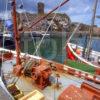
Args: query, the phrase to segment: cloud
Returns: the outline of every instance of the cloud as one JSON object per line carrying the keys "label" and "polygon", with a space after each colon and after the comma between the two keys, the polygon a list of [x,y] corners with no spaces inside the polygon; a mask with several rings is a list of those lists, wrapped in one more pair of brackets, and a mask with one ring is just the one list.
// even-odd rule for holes
{"label": "cloud", "polygon": [[[90,24],[90,20],[92,17],[92,12],[93,14],[92,10],[94,2],[94,0],[89,1],[91,0],[71,0],[62,7],[58,10],[56,11],[58,12],[62,12],[67,14],[71,17],[72,21],[83,21],[83,23],[85,22],[86,24]],[[51,10],[56,6],[60,4],[63,0],[17,0],[17,5],[19,5],[23,2],[24,7],[24,11],[33,12],[37,12],[37,3],[40,2],[44,2],[45,4],[45,12],[47,12]],[[1,12],[5,10],[6,2],[8,0],[0,0],[0,10]],[[100,0],[97,1],[99,1],[97,9],[97,15],[99,15],[100,13]],[[100,27],[100,24],[97,18],[96,21],[96,25],[97,23]]]}
{"label": "cloud", "polygon": [[87,6],[84,10],[84,12],[86,12],[90,10],[90,6]]}
{"label": "cloud", "polygon": [[80,14],[78,15],[74,15],[70,17],[73,22],[75,22],[86,23],[91,24],[91,19],[90,15],[86,15],[82,14],[84,15]]}

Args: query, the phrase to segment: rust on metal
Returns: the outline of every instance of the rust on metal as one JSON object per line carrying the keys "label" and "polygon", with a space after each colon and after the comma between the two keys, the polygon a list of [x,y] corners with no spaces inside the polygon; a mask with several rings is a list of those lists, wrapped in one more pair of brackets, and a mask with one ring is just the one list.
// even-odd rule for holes
{"label": "rust on metal", "polygon": [[63,91],[60,95],[58,99],[59,100],[88,100],[84,94],[81,89],[73,85],[71,85]]}
{"label": "rust on metal", "polygon": [[20,41],[18,32],[17,27],[17,22],[16,17],[17,19],[16,10],[16,0],[13,0],[12,6],[13,8],[13,12],[12,13],[13,19],[14,29],[14,33],[15,43],[17,56],[16,59],[16,65],[20,65],[21,64],[20,55]]}
{"label": "rust on metal", "polygon": [[100,100],[100,88],[98,88],[94,85],[88,84],[90,83],[83,82],[83,84],[81,86],[82,91],[86,94],[85,95],[89,97],[89,100]]}

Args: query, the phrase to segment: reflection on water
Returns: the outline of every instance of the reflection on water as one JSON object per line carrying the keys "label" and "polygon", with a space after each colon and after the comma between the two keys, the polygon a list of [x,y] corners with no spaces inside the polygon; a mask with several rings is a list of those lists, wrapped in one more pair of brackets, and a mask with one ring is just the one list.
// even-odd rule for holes
{"label": "reflection on water", "polygon": [[[84,47],[85,47],[86,43],[86,39],[85,41],[86,37],[85,35],[81,37],[76,37],[72,38],[72,43],[76,43],[81,46]],[[100,37],[92,37],[92,49],[96,51],[100,52]],[[88,43],[88,42],[87,41],[87,43]]]}
{"label": "reflection on water", "polygon": [[[34,38],[30,36],[21,36],[21,51],[25,53],[34,54],[34,52],[37,51],[35,54],[36,55],[41,57],[46,58],[50,60],[52,60],[63,63],[66,57],[66,52],[64,48],[64,47],[66,43],[66,33],[62,34],[64,35],[56,36],[46,36],[43,40],[40,46],[39,47],[40,40],[41,42],[42,37],[37,37],[39,36],[34,37]],[[86,36],[78,37],[74,36],[71,41],[72,43],[76,43],[81,46],[85,47],[84,44],[86,44],[85,37]],[[100,38],[96,37],[93,37],[92,40],[92,49],[96,51],[99,51],[100,53],[100,47],[99,42],[100,44]],[[9,44],[9,42],[7,42],[8,44],[6,47],[6,43],[4,48],[10,48],[10,50],[12,46],[11,42],[10,45]],[[8,47],[8,46],[8,45],[10,46]]]}
{"label": "reflection on water", "polygon": [[[37,55],[41,57],[46,58],[50,60],[52,60],[63,63],[66,57],[66,53],[64,47],[66,43],[66,34],[62,36],[55,36],[53,37],[49,36],[44,38],[40,46],[39,47],[40,40],[41,42],[42,37],[33,37],[35,38],[29,37],[23,37],[21,41],[21,46],[22,52],[28,53],[30,54],[35,54],[34,53],[35,52],[37,48],[37,53],[36,51],[35,55]],[[77,44],[82,46],[84,47],[85,40],[85,36],[81,36],[83,37],[73,37],[72,41],[73,43],[77,43]],[[100,46],[99,44],[100,38],[93,37],[92,44],[92,49],[98,51],[100,51]]]}
{"label": "reflection on water", "polygon": [[66,36],[62,36],[58,37],[59,36],[49,37],[51,36],[44,38],[40,46],[39,45],[40,42],[42,37],[34,37],[34,39],[30,38],[24,38],[21,43],[22,43],[21,45],[22,49],[22,53],[23,52],[31,54],[34,54],[34,53],[37,49],[37,52],[35,54],[41,56],[39,57],[48,58],[46,59],[57,61],[63,63],[66,56],[66,53],[64,49],[63,49],[66,42]]}

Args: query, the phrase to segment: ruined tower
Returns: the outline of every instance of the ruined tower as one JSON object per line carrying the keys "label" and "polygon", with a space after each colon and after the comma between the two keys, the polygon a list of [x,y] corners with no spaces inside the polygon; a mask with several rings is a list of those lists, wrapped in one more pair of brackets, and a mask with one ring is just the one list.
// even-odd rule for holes
{"label": "ruined tower", "polygon": [[40,2],[38,4],[38,14],[44,14],[44,3]]}

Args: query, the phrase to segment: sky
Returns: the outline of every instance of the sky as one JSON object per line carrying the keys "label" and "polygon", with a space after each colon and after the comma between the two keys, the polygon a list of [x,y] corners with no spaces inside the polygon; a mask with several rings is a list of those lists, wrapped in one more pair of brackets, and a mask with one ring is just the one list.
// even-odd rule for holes
{"label": "sky", "polygon": [[[66,13],[70,17],[72,22],[79,22],[83,23],[88,24],[90,25],[91,23],[93,11],[93,8],[95,0],[68,0],[70,1],[56,11],[57,12]],[[24,11],[30,12],[32,13],[37,12],[37,3],[40,1],[45,3],[45,12],[48,12],[58,5],[63,1],[65,0],[16,0],[17,2],[17,6],[18,8],[20,4],[23,3],[24,7]],[[10,8],[11,10],[10,4],[7,5],[8,6],[6,11],[6,8],[7,1],[11,1],[9,0],[0,0],[0,17],[5,17],[10,16],[8,12],[9,12]],[[100,15],[100,0],[98,0],[97,10],[96,15]],[[97,19],[96,17],[95,24],[96,26],[97,24],[100,28],[100,19]],[[19,10],[20,12],[22,11],[20,10]]]}

